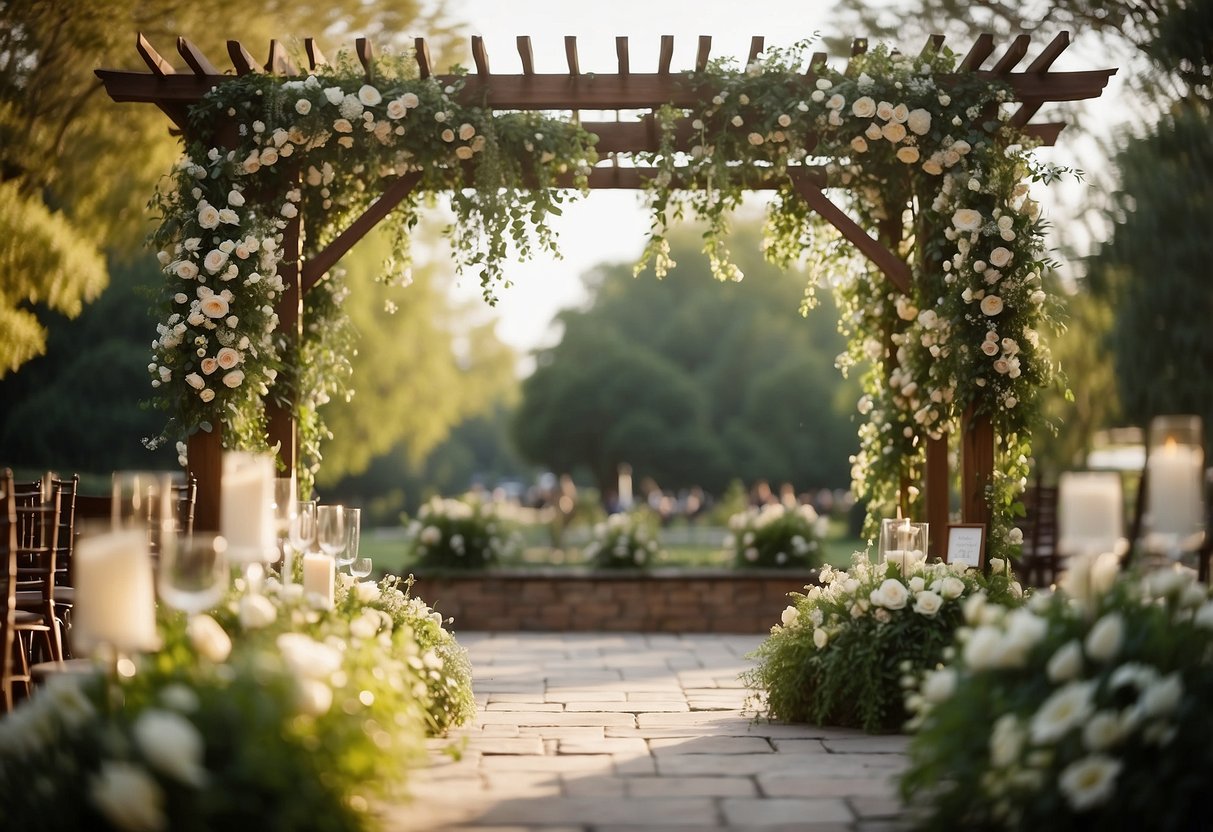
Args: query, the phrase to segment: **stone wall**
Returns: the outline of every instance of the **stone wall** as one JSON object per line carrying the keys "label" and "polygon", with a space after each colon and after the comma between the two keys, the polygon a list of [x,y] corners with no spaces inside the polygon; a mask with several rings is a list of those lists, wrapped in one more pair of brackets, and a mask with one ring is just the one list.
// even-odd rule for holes
{"label": "stone wall", "polygon": [[459,575],[418,575],[414,592],[447,617],[454,617],[454,631],[605,631],[763,633],[780,620],[780,614],[790,601],[786,595],[816,581],[816,572],[782,572],[740,573],[731,571],[677,570],[630,573],[517,570]]}

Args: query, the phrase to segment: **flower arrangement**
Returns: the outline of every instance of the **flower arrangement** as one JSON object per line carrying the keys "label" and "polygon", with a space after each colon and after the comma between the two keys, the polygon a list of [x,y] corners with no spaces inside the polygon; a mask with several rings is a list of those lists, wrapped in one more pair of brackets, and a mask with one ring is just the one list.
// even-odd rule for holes
{"label": "flower arrangement", "polygon": [[[279,271],[283,260],[299,257],[284,234],[290,221],[302,213],[310,219],[301,254],[306,258],[318,251],[381,194],[379,184],[410,174],[419,177],[415,189],[399,208],[396,247],[400,265],[394,277],[407,280],[407,240],[418,207],[427,194],[450,191],[456,218],[449,229],[458,264],[480,267],[486,299],[492,301],[510,245],[525,259],[538,248],[554,250],[554,236],[540,221],[571,193],[552,187],[558,174],[572,173],[574,188],[582,188],[594,160],[593,137],[574,123],[529,113],[501,113],[459,100],[460,85],[416,78],[413,62],[389,58],[377,60],[373,82],[345,56],[335,64],[293,81],[258,73],[232,78],[212,90],[191,111],[191,140],[164,189],[152,200],[163,216],[153,239],[166,278],[159,302],[161,316],[148,373],[170,420],[161,436],[146,441],[152,446],[224,424],[224,447],[265,448],[265,399],[271,396],[291,406],[304,433],[299,442],[307,457],[299,472],[305,491],[317,463],[324,426],[314,409],[344,390],[348,379],[347,338],[339,275],[329,274],[323,291],[308,293],[306,325],[301,342],[280,330],[276,308],[284,287]],[[233,135],[216,136],[220,120],[237,125]]]}
{"label": "flower arrangement", "polygon": [[495,504],[474,499],[466,501],[435,497],[421,507],[416,518],[406,526],[406,547],[418,566],[463,570],[484,568],[515,556],[520,548],[520,541],[499,515]]}
{"label": "flower arrangement", "polygon": [[918,730],[902,785],[905,796],[921,805],[925,829],[1132,829],[1183,830],[1207,828],[1212,820],[1206,793],[1213,762],[1209,739],[1213,729],[1208,704],[1213,694],[1213,607],[1208,590],[1183,569],[1120,577],[1115,555],[1075,558],[1055,594],[1035,597],[1026,607],[1010,613],[975,596],[952,658],[942,667],[928,671],[910,697]]}
{"label": "flower arrangement", "polygon": [[[1003,83],[956,71],[959,57],[947,49],[908,56],[879,45],[850,59],[845,73],[823,65],[812,67],[813,87],[803,84],[811,49],[807,41],[785,50],[772,50],[742,69],[723,59],[692,77],[717,93],[702,111],[668,107],[660,111],[663,144],[646,160],[660,169],[649,188],[655,226],[638,270],[651,263],[659,276],[670,267],[665,223],[688,212],[706,222],[705,251],[717,278],[739,280],[742,276],[723,244],[729,215],[750,188],[764,181],[776,189],[768,209],[765,254],[784,266],[807,256],[815,274],[831,276],[848,345],[839,367],[864,366],[860,451],[852,461],[856,493],[874,505],[869,521],[893,512],[903,483],[920,481],[926,440],[957,429],[966,413],[990,417],[999,436],[997,475],[989,497],[993,516],[989,544],[992,556],[1010,557],[1012,519],[1030,451],[1027,434],[1038,418],[1037,394],[1052,381],[1052,366],[1040,333],[1050,320],[1041,276],[1051,265],[1044,257],[1044,226],[1028,184],[1049,181],[1066,171],[1031,160],[1031,142],[1011,122],[1010,91]],[[814,187],[846,187],[849,212],[911,266],[911,288],[903,292],[819,218],[797,188],[808,182]],[[690,125],[690,154],[678,153],[675,142]],[[814,304],[815,285],[807,287],[805,310]]]}
{"label": "flower arrangement", "polygon": [[1023,594],[1002,560],[994,560],[991,576],[941,563],[919,564],[904,576],[896,564],[872,564],[864,554],[857,554],[847,572],[823,566],[819,586],[810,587],[805,594],[793,593],[794,604],[785,609],[781,622],[753,655],[758,665],[742,677],[756,693],[758,707],[771,717],[789,721],[862,728],[869,732],[900,730],[908,717],[902,681],[938,664],[964,618],[963,609],[974,597],[1013,608]]}
{"label": "flower arrangement", "polygon": [[660,544],[655,534],[653,517],[640,512],[615,513],[593,526],[591,539],[583,549],[583,557],[597,569],[644,569],[650,566],[660,553]]}
{"label": "flower arrangement", "polygon": [[62,677],[0,723],[0,793],[8,818],[54,829],[105,828],[133,830],[250,828],[264,825],[272,812],[275,828],[353,830],[371,827],[370,800],[402,796],[409,768],[426,761],[424,738],[464,721],[474,712],[467,656],[443,627],[439,616],[389,578],[379,585],[342,581],[333,610],[314,609],[298,585],[267,581],[264,594],[247,594],[240,580],[229,598],[209,615],[161,614],[163,649],[142,659],[134,675]]}
{"label": "flower arrangement", "polygon": [[760,508],[751,507],[730,517],[728,523],[730,531],[723,543],[725,549],[733,551],[736,566],[743,568],[806,568],[820,564],[821,547],[820,540],[825,536],[828,519],[820,518],[811,505],[786,506],[777,502]]}

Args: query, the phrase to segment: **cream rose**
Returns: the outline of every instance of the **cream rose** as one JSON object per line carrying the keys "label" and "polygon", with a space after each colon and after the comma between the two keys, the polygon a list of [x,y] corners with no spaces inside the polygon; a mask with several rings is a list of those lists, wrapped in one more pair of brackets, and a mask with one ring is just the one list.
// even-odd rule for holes
{"label": "cream rose", "polygon": [[379,90],[373,86],[367,84],[360,87],[357,94],[360,102],[366,106],[375,106],[382,102],[382,96]]}
{"label": "cream rose", "polygon": [[827,631],[819,627],[814,629],[813,638],[815,646],[819,649],[823,649],[828,645],[829,635]]}
{"label": "cream rose", "polygon": [[939,587],[939,594],[945,599],[956,599],[964,592],[965,584],[961,579],[954,576],[948,576],[941,581]]}
{"label": "cream rose", "polygon": [[209,388],[199,390],[199,397],[204,403],[208,403],[214,400],[216,394],[214,390]]}
{"label": "cream rose", "polygon": [[929,111],[920,108],[909,112],[906,121],[907,126],[909,130],[917,135],[924,135],[929,132],[931,124],[931,115]]}
{"label": "cream rose", "polygon": [[214,274],[224,267],[228,260],[228,254],[218,249],[214,249],[207,253],[204,259],[204,266],[210,274]]}
{"label": "cream rose", "polygon": [[982,351],[986,356],[993,357],[999,353],[999,348],[997,343],[990,341],[984,341],[981,346]]}
{"label": "cream rose", "polygon": [[998,315],[1003,311],[1004,307],[1003,300],[997,295],[987,295],[981,300],[980,307],[982,312],[986,315],[992,317]]}
{"label": "cream rose", "polygon": [[443,141],[449,143],[454,141],[456,137],[454,131],[448,128],[442,131],[440,135]]}
{"label": "cream rose", "polygon": [[273,623],[277,617],[277,610],[273,603],[266,596],[247,594],[240,599],[239,610],[239,619],[245,630],[262,629]]}
{"label": "cream rose", "polygon": [[340,133],[351,133],[353,129],[352,125],[348,119],[340,118],[333,122],[333,130]]}
{"label": "cream rose", "polygon": [[223,347],[218,352],[216,356],[217,365],[225,370],[229,370],[237,366],[241,360],[241,354],[236,350],[229,347]]}
{"label": "cream rose", "polygon": [[200,303],[200,311],[207,317],[213,319],[217,319],[225,317],[229,311],[229,302],[220,295],[212,294],[202,299]]}
{"label": "cream rose", "polygon": [[855,101],[852,105],[852,112],[856,117],[863,118],[869,118],[876,114],[876,103],[870,96],[863,96]]}
{"label": "cream rose", "polygon": [[890,102],[882,101],[877,104],[876,114],[881,120],[888,121],[893,118],[893,106]]}
{"label": "cream rose", "polygon": [[1097,661],[1106,662],[1114,658],[1119,651],[1123,642],[1124,632],[1124,620],[1118,613],[1109,613],[1097,621],[1088,634],[1084,643],[1086,654],[1091,658]]}
{"label": "cream rose", "polygon": [[1012,261],[1012,253],[1005,247],[999,246],[992,250],[989,256],[989,262],[997,268],[1002,268]]}
{"label": "cream rose", "polygon": [[405,108],[409,109],[416,108],[420,102],[418,96],[413,93],[409,92],[401,95],[399,100]]}
{"label": "cream rose", "polygon": [[196,373],[191,373],[185,376],[185,382],[195,389],[202,389],[205,385],[205,383],[201,376]]}
{"label": "cream rose", "polygon": [[851,140],[850,145],[853,150],[858,153],[865,153],[868,149],[868,145],[866,140],[861,136],[856,136]]}
{"label": "cream rose", "polygon": [[458,134],[459,138],[464,141],[470,140],[476,134],[475,127],[469,123],[464,123],[459,127]]}
{"label": "cream rose", "polygon": [[455,149],[455,156],[461,160],[468,160],[472,158],[474,154],[474,152],[471,147],[465,146],[460,146]]}
{"label": "cream rose", "polygon": [[295,104],[295,109],[298,114],[306,116],[311,112],[312,106],[311,101],[305,98],[298,99]]}
{"label": "cream rose", "polygon": [[882,134],[884,138],[894,144],[900,142],[906,137],[907,133],[906,129],[904,125],[896,122],[891,122],[882,127]]}
{"label": "cream rose", "polygon": [[183,279],[190,280],[196,278],[199,272],[197,265],[188,260],[184,260],[177,263],[174,270],[177,276]]}
{"label": "cream rose", "polygon": [[397,120],[405,116],[408,111],[401,99],[394,99],[387,104],[386,113],[389,119]]}
{"label": "cream rose", "polygon": [[837,111],[842,109],[845,105],[845,98],[840,94],[835,93],[825,102],[825,106],[829,109]]}
{"label": "cream rose", "polygon": [[893,107],[891,116],[893,121],[900,123],[904,123],[908,120],[909,110],[907,106],[903,103],[900,103]]}
{"label": "cream rose", "polygon": [[203,374],[209,375],[215,372],[219,365],[217,360],[215,358],[207,357],[200,362],[200,368]]}
{"label": "cream rose", "polygon": [[915,603],[913,609],[915,613],[928,617],[934,617],[939,611],[943,604],[943,599],[935,592],[929,590],[925,590],[915,595]]}
{"label": "cream rose", "polygon": [[799,617],[799,612],[795,606],[787,606],[781,614],[781,624],[786,628],[791,628],[795,626]]}
{"label": "cream rose", "polygon": [[978,230],[981,226],[983,222],[983,218],[980,212],[974,209],[961,208],[954,212],[952,219],[953,227],[957,230],[963,232],[970,232]]}
{"label": "cream rose", "polygon": [[882,131],[880,125],[872,121],[865,130],[865,136],[870,140],[874,141],[882,138]]}
{"label": "cream rose", "polygon": [[245,377],[243,371],[239,370],[234,370],[224,375],[222,379],[223,384],[229,388],[235,388],[240,386],[243,382]]}
{"label": "cream rose", "polygon": [[897,159],[902,162],[908,164],[912,164],[918,161],[920,157],[919,151],[916,147],[910,146],[904,146],[899,148],[896,154]]}
{"label": "cream rose", "polygon": [[220,221],[219,212],[215,207],[204,201],[199,204],[197,217],[200,227],[207,229],[212,229],[217,227]]}
{"label": "cream rose", "polygon": [[901,581],[890,578],[884,581],[879,588],[870,593],[871,604],[893,610],[899,610],[905,607],[909,597],[909,591]]}
{"label": "cream rose", "polygon": [[923,171],[931,175],[940,175],[942,172],[942,167],[937,159],[931,158],[922,164]]}

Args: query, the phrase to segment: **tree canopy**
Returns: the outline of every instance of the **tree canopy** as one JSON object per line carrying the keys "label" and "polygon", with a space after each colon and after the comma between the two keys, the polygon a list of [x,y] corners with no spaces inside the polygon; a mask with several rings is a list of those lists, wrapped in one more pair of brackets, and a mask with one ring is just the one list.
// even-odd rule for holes
{"label": "tree canopy", "polygon": [[589,308],[563,313],[564,338],[559,345],[539,353],[536,372],[522,384],[522,401],[514,421],[514,435],[524,457],[560,472],[587,471],[604,495],[614,488],[618,464],[629,463],[637,480],[650,477],[667,489],[699,485],[720,492],[730,479],[789,481],[801,488],[846,485],[855,437],[849,416],[858,396],[857,387],[842,380],[832,364],[843,346],[831,308],[817,309],[806,323],[797,312],[806,276],[783,273],[761,259],[759,231],[745,225],[729,243],[748,277],[741,283],[716,283],[690,229],[671,239],[677,267],[661,282],[647,276],[633,279],[629,265],[605,266],[587,276],[593,298]]}

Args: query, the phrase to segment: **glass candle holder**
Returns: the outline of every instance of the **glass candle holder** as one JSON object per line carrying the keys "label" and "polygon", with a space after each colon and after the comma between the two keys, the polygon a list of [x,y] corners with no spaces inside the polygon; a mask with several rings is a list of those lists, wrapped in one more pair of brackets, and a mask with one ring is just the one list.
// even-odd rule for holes
{"label": "glass candle holder", "polygon": [[1067,556],[1121,551],[1123,530],[1123,495],[1120,476],[1117,472],[1065,472],[1059,476],[1057,515],[1058,531],[1057,552]]}
{"label": "glass candle holder", "polygon": [[1146,529],[1145,546],[1147,550],[1177,559],[1184,553],[1196,550],[1203,543],[1204,515],[1203,472],[1204,468],[1203,428],[1200,417],[1192,415],[1157,416],[1150,423],[1147,463],[1147,506],[1144,520]]}
{"label": "glass candle holder", "polygon": [[879,560],[883,563],[893,562],[897,564],[903,575],[908,574],[918,565],[925,563],[928,544],[928,536],[929,524],[924,522],[913,522],[906,518],[882,520],[879,542]]}

